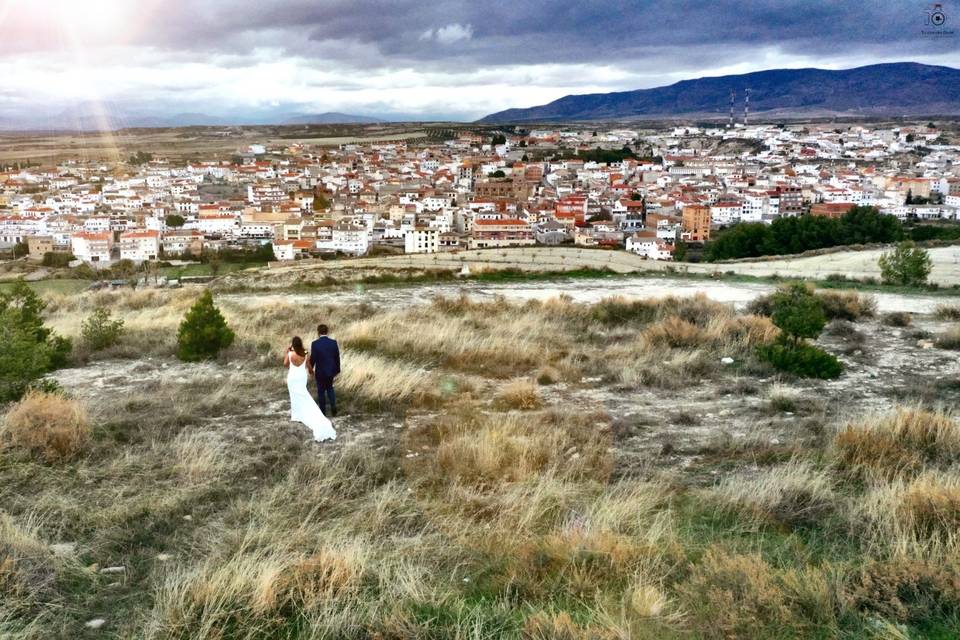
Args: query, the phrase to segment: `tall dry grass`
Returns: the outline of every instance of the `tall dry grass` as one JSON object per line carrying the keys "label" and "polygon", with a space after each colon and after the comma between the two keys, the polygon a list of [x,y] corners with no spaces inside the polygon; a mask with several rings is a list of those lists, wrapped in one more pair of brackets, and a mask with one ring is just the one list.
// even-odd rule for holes
{"label": "tall dry grass", "polygon": [[337,388],[368,400],[381,403],[414,401],[421,402],[441,396],[443,391],[437,377],[424,368],[402,361],[393,360],[372,354],[347,349],[342,352],[342,373],[337,379]]}
{"label": "tall dry grass", "polygon": [[856,522],[864,525],[871,544],[883,558],[891,555],[903,557],[933,559],[944,557],[955,557],[960,549],[960,477],[955,470],[949,472],[929,471],[909,480],[898,479],[890,483],[880,483],[871,488],[858,502],[855,514]]}
{"label": "tall dry grass", "polygon": [[917,475],[926,467],[946,467],[960,460],[960,428],[951,416],[939,411],[931,411],[913,407],[901,407],[891,414],[884,416],[876,416],[847,425],[836,434],[831,449],[833,462],[841,472],[849,477],[865,480],[877,478],[892,479]]}
{"label": "tall dry grass", "polygon": [[86,447],[90,438],[91,429],[85,406],[80,402],[58,393],[31,391],[10,409],[4,418],[0,436],[0,442],[16,448],[25,450],[51,463],[63,462],[78,456]]}
{"label": "tall dry grass", "polygon": [[679,585],[680,601],[689,613],[690,623],[701,638],[747,638],[778,637],[786,630],[797,637],[815,637],[834,632],[837,624],[837,596],[839,589],[837,577],[824,569],[813,567],[806,569],[781,569],[773,566],[758,554],[738,554],[718,546],[712,546],[697,565],[692,568],[689,579]]}
{"label": "tall dry grass", "polygon": [[730,475],[720,483],[714,492],[720,504],[727,504],[759,522],[781,523],[793,527],[807,527],[819,524],[838,510],[841,500],[834,488],[834,481],[826,472],[805,461],[794,460],[788,464],[765,469],[757,473]]}

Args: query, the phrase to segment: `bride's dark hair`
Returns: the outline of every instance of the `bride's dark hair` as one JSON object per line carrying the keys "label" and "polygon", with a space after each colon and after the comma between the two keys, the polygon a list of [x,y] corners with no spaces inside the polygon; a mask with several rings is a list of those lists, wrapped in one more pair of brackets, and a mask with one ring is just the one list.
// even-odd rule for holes
{"label": "bride's dark hair", "polygon": [[294,336],[292,339],[292,346],[294,351],[301,357],[305,357],[305,351],[302,340],[299,336]]}

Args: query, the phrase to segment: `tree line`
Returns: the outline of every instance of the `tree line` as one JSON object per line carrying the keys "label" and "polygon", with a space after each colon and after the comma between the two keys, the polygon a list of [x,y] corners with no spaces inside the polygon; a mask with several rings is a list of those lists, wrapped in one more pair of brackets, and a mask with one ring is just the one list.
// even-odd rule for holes
{"label": "tree line", "polygon": [[896,217],[880,213],[875,207],[855,206],[838,218],[818,216],[781,217],[770,223],[741,223],[718,234],[715,239],[707,243],[704,254],[704,260],[713,261],[772,255],[784,255],[837,246],[873,243],[890,243],[902,240],[906,235],[902,224]]}

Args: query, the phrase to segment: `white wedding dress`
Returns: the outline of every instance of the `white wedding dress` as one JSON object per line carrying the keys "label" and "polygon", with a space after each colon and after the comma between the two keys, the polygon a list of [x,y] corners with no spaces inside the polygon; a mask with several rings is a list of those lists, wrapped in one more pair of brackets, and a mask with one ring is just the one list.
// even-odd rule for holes
{"label": "white wedding dress", "polygon": [[333,428],[331,421],[323,414],[307,389],[308,377],[305,359],[299,366],[295,365],[291,358],[288,369],[287,382],[290,399],[291,411],[291,420],[300,422],[310,428],[316,441],[332,440],[336,438],[336,432]]}

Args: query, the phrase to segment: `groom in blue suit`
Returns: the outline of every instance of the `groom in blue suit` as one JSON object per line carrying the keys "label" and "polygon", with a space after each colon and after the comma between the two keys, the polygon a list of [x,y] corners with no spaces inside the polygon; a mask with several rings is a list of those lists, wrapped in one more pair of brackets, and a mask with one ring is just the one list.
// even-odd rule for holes
{"label": "groom in blue suit", "polygon": [[[334,379],[340,372],[340,354],[338,345],[336,341],[328,337],[328,328],[324,323],[317,326],[318,338],[312,342],[310,353],[310,364],[315,374],[318,395],[317,402],[322,412],[329,417],[337,415],[335,391],[333,386]],[[331,413],[327,415],[326,406],[328,399],[331,407]]]}

